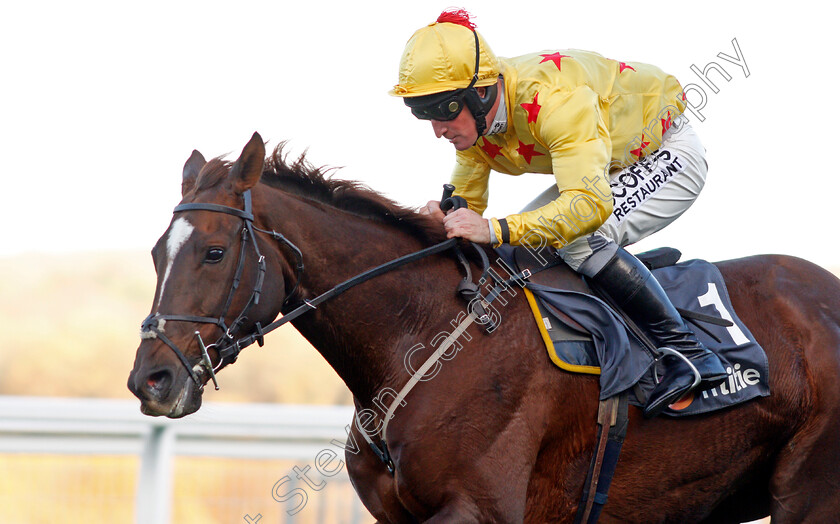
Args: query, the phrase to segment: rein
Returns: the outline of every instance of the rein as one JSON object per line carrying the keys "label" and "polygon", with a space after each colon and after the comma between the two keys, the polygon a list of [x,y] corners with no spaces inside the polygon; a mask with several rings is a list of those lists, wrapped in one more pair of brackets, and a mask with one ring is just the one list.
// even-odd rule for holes
{"label": "rein", "polygon": [[[213,203],[194,203],[180,204],[173,210],[174,214],[190,211],[207,211],[227,214],[243,219],[242,239],[237,267],[229,293],[221,314],[217,317],[171,314],[151,314],[141,323],[141,336],[146,335],[151,338],[158,338],[171,348],[187,370],[189,374],[201,392],[204,386],[194,367],[204,370],[214,382],[215,390],[220,389],[215,374],[227,358],[231,364],[242,350],[255,342],[262,346],[265,335],[311,310],[316,309],[318,305],[370,279],[410,263],[450,249],[455,249],[459,260],[467,274],[459,285],[459,290],[465,295],[478,287],[472,282],[469,264],[458,247],[458,239],[453,238],[382,264],[357,275],[341,283],[312,299],[303,299],[303,303],[263,328],[258,321],[252,333],[236,339],[236,333],[247,320],[247,313],[259,302],[266,271],[265,257],[261,253],[257,241],[255,231],[266,234],[292,251],[297,261],[295,283],[280,309],[286,309],[289,301],[297,291],[304,268],[302,253],[296,245],[279,233],[258,228],[254,224],[250,190],[244,192],[244,210]],[[182,350],[163,333],[163,321],[177,321],[216,324],[224,334],[215,342],[206,346],[198,331],[194,332],[202,353],[202,359],[193,367]],[[257,259],[257,278],[248,301],[229,327],[224,321],[239,285],[245,264],[246,246],[249,242],[253,246]],[[216,349],[220,362],[214,367],[208,353],[209,348]],[[480,313],[482,319],[488,319],[483,309]],[[486,260],[486,255],[480,250],[482,261]],[[485,264],[484,273],[489,265]]]}
{"label": "rein", "polygon": [[354,287],[375,277],[407,264],[446,250],[457,248],[457,239],[453,238],[416,252],[398,258],[366,271],[341,283],[312,299],[304,299],[302,304],[265,327],[261,327],[258,322],[255,332],[232,342],[227,346],[218,348],[220,357],[236,356],[244,348],[257,341],[261,346],[264,335],[299,317],[310,310],[316,309],[318,305]]}

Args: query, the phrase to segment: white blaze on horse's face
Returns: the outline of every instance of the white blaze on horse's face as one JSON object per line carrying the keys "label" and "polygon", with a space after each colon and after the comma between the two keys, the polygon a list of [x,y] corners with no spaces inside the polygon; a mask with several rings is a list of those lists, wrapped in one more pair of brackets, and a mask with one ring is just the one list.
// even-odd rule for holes
{"label": "white blaze on horse's face", "polygon": [[166,245],[167,251],[167,265],[161,285],[158,304],[158,308],[163,298],[164,289],[176,257],[184,243],[188,240],[195,228],[188,222],[186,218],[181,217],[174,221],[169,232]]}

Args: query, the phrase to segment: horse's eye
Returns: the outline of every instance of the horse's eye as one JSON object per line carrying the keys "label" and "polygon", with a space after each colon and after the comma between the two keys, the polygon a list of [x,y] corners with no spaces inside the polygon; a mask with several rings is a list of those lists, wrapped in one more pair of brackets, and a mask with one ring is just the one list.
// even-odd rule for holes
{"label": "horse's eye", "polygon": [[215,247],[208,249],[205,258],[205,262],[210,263],[217,263],[221,261],[224,256],[224,249]]}

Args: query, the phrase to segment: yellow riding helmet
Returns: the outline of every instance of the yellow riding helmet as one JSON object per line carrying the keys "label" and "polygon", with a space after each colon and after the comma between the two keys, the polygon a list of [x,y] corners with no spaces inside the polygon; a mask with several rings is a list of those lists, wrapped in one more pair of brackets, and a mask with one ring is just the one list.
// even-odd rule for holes
{"label": "yellow riding helmet", "polygon": [[[407,43],[400,61],[399,82],[389,93],[394,96],[403,97],[417,97],[471,87],[484,87],[496,84],[500,71],[499,60],[481,35],[474,31],[474,25],[469,20],[469,15],[463,11],[447,11],[442,14],[436,22],[420,29],[414,33]],[[479,44],[478,57],[478,68],[476,72],[476,36]],[[471,83],[477,73],[475,83]]]}

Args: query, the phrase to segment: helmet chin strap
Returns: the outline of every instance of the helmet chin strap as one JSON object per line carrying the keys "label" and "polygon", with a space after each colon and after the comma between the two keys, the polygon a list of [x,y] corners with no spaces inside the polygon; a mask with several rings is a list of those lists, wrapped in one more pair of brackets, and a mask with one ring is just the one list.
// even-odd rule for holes
{"label": "helmet chin strap", "polygon": [[477,89],[473,87],[469,89],[464,99],[467,106],[475,120],[477,135],[476,142],[484,133],[486,129],[486,117],[489,111],[492,107],[496,98],[498,89],[496,84],[485,87],[485,93],[484,97],[479,96]]}

